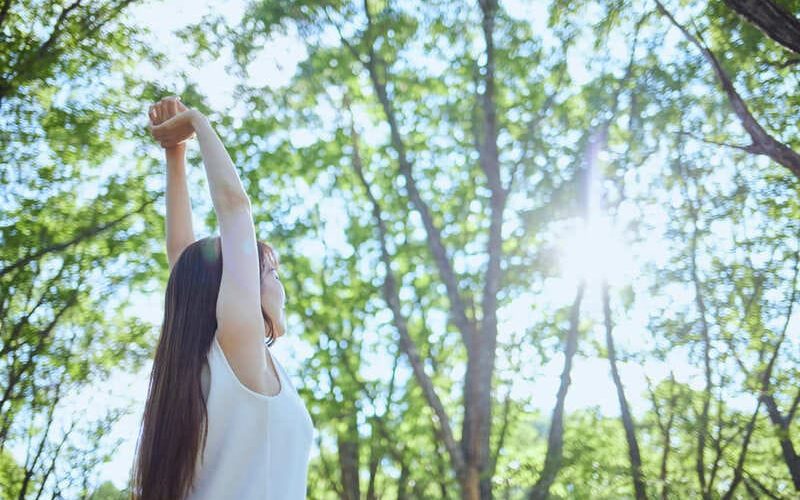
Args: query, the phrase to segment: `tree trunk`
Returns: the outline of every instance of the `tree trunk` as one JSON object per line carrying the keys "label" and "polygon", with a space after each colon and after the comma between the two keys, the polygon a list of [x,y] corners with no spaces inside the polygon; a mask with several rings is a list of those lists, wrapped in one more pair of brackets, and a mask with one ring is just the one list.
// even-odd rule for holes
{"label": "tree trunk", "polygon": [[585,282],[581,282],[570,310],[570,322],[564,346],[564,365],[561,376],[561,383],[557,395],[556,403],[552,413],[551,422],[548,439],[548,445],[543,469],[537,482],[531,490],[528,496],[529,500],[544,500],[549,498],[549,491],[562,464],[563,452],[563,424],[565,400],[571,380],[571,371],[573,359],[577,349],[579,328],[580,308],[585,288]]}
{"label": "tree trunk", "polygon": [[391,267],[391,255],[388,249],[388,232],[383,216],[381,205],[373,194],[370,186],[364,175],[359,149],[359,138],[354,126],[351,123],[351,134],[353,149],[353,167],[362,185],[371,204],[373,220],[378,230],[378,241],[381,253],[381,259],[385,272],[382,288],[383,297],[392,312],[393,323],[397,330],[400,338],[399,345],[402,352],[407,356],[415,378],[423,392],[425,399],[438,420],[435,427],[438,436],[448,453],[456,476],[464,485],[468,475],[463,452],[458,445],[453,433],[449,417],[431,379],[424,370],[424,365],[414,341],[410,334],[405,316],[402,311],[397,280]]}
{"label": "tree trunk", "polygon": [[407,490],[408,472],[408,467],[406,462],[401,462],[401,472],[398,480],[397,495],[397,500],[408,500],[409,498]]}
{"label": "tree trunk", "polygon": [[732,499],[736,489],[743,479],[744,469],[744,464],[749,446],[755,426],[761,403],[760,400],[756,406],[755,410],[745,430],[745,437],[744,437],[740,453],[734,471],[734,476],[729,487],[722,500],[730,500]]}
{"label": "tree trunk", "polygon": [[604,282],[602,288],[604,317],[606,334],[605,336],[611,373],[616,390],[621,412],[621,417],[627,442],[630,461],[632,478],[636,500],[647,500],[646,490],[644,481],[640,451],[635,431],[635,425],[632,417],[618,370],[615,347],[612,333],[613,327],[612,323],[608,282]]}
{"label": "tree trunk", "polygon": [[668,500],[670,496],[668,477],[668,464],[669,456],[672,444],[671,435],[675,417],[675,406],[677,399],[677,395],[675,392],[675,384],[674,377],[671,373],[670,380],[670,396],[667,405],[669,412],[669,416],[664,420],[657,397],[648,382],[648,386],[656,418],[657,425],[662,435],[662,450],[660,462],[660,466],[659,481],[661,485],[661,500]]}
{"label": "tree trunk", "polygon": [[347,430],[337,436],[339,466],[343,491],[342,500],[360,500],[359,467],[359,449],[358,434],[356,418],[356,413],[352,412],[348,418],[348,425]]}
{"label": "tree trunk", "polygon": [[695,466],[695,471],[697,475],[702,497],[706,499],[710,499],[710,487],[706,477],[705,450],[708,437],[709,415],[712,390],[713,386],[711,360],[711,339],[707,317],[707,312],[697,262],[697,249],[699,237],[699,230],[697,226],[697,210],[692,203],[686,183],[682,184],[684,196],[689,206],[693,231],[691,236],[690,247],[690,272],[695,294],[694,299],[698,312],[702,345],[705,386],[703,393],[701,412],[699,416],[697,438],[697,448]]}
{"label": "tree trunk", "polygon": [[[369,474],[368,487],[366,495],[366,500],[377,500],[376,486],[375,484],[378,468],[382,454],[379,448],[379,440],[374,434],[372,440],[373,444],[370,450],[370,457],[368,471],[369,469]],[[375,432],[373,429],[373,435]]]}

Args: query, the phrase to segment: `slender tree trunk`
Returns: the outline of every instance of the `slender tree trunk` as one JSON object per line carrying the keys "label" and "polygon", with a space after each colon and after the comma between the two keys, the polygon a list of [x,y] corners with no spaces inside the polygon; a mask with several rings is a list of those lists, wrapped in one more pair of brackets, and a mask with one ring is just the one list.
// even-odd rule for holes
{"label": "slender tree trunk", "polygon": [[646,500],[647,498],[643,474],[641,456],[635,429],[635,425],[632,417],[618,370],[613,334],[613,327],[611,315],[609,286],[607,282],[603,282],[602,287],[604,319],[606,335],[606,344],[612,377],[616,390],[621,412],[621,417],[628,447],[632,478],[636,500]]}
{"label": "slender tree trunk", "polygon": [[671,449],[671,429],[674,418],[674,414],[670,414],[668,421],[668,425],[665,430],[663,436],[663,448],[662,452],[659,477],[662,485],[661,496],[662,500],[668,500],[669,496],[668,469],[668,463],[669,453]]}
{"label": "slender tree trunk", "polygon": [[[447,451],[456,476],[463,487],[466,477],[466,468],[464,455],[454,436],[448,415],[430,377],[426,372],[416,344],[410,334],[405,316],[402,311],[397,280],[391,267],[391,255],[388,249],[388,231],[384,221],[382,209],[377,199],[373,194],[369,184],[364,175],[359,149],[359,137],[351,122],[351,135],[353,147],[353,167],[362,185],[371,204],[373,220],[378,230],[378,238],[385,275],[382,287],[383,297],[392,312],[393,321],[400,338],[399,344],[402,351],[407,356],[415,378],[423,392],[425,399],[438,420],[435,425],[437,435]],[[466,488],[462,493],[466,495]]]}
{"label": "slender tree trunk", "polygon": [[671,383],[670,388],[670,397],[668,403],[669,415],[665,422],[659,406],[657,398],[654,391],[650,390],[652,400],[657,419],[657,423],[662,435],[662,451],[660,463],[660,471],[659,478],[661,486],[661,500],[668,500],[670,497],[668,471],[668,462],[671,449],[671,437],[675,416],[675,406],[677,399],[677,395],[675,392],[675,384],[674,377],[671,373],[670,379]]}
{"label": "slender tree trunk", "polygon": [[323,474],[325,479],[330,486],[330,489],[340,497],[344,494],[341,488],[340,482],[336,476],[336,474],[327,457],[322,444],[322,434],[317,432],[317,447],[320,451],[319,454],[319,458]]}
{"label": "slender tree trunk", "polygon": [[[449,429],[440,429],[462,489],[463,499],[478,500],[480,493],[479,485],[480,473],[475,460],[473,440],[478,437],[477,430],[489,423],[482,424],[480,414],[475,414],[482,394],[478,383],[484,363],[477,362],[472,355],[478,336],[476,324],[467,316],[466,305],[459,289],[458,280],[450,257],[444,244],[440,228],[434,223],[433,214],[418,189],[413,173],[413,165],[407,156],[405,144],[399,130],[396,114],[386,89],[385,75],[389,73],[376,54],[371,37],[372,18],[367,0],[364,4],[368,24],[366,69],[389,126],[391,144],[398,156],[399,172],[404,179],[409,200],[419,214],[426,232],[428,246],[447,292],[452,321],[461,335],[468,356],[464,387],[464,415],[461,442],[457,449],[452,449],[456,443]],[[449,419],[441,408],[433,408],[443,426],[449,426]],[[422,386],[430,401],[438,399],[432,385]],[[410,338],[401,333],[405,345],[410,347]],[[384,263],[388,270],[390,256],[386,252]],[[424,372],[420,364],[416,371],[420,378]],[[384,295],[395,293],[389,288],[384,287]],[[362,177],[362,184],[368,189],[370,188]],[[372,199],[373,207],[377,206],[376,200]],[[353,50],[351,45],[342,39],[345,44]],[[399,297],[396,306],[399,313]],[[358,53],[354,53],[357,58],[361,59]],[[397,287],[392,282],[389,287]]]}
{"label": "slender tree trunk", "polygon": [[487,249],[488,261],[481,303],[482,318],[478,334],[473,340],[473,348],[470,353],[474,372],[467,390],[473,397],[472,405],[465,408],[463,446],[467,463],[467,499],[492,500],[492,472],[490,450],[493,400],[492,395],[492,381],[495,365],[497,330],[497,295],[500,289],[502,276],[501,263],[503,257],[502,242],[502,231],[507,192],[501,182],[499,156],[497,141],[498,127],[496,114],[495,89],[494,25],[498,5],[496,0],[480,0],[486,59],[483,92],[479,99],[482,112],[482,126],[483,136],[478,149],[479,163],[485,175],[490,194],[490,217]]}
{"label": "slender tree trunk", "polygon": [[585,282],[581,282],[570,310],[570,322],[564,345],[564,365],[561,376],[561,381],[551,419],[546,456],[543,469],[537,482],[530,491],[528,496],[529,500],[544,500],[549,498],[549,491],[562,465],[563,451],[563,432],[564,406],[571,379],[571,372],[574,355],[577,351],[579,329],[580,309],[585,289]]}
{"label": "slender tree trunk", "polygon": [[373,428],[372,445],[370,449],[368,489],[366,495],[366,500],[377,500],[376,486],[375,483],[379,464],[382,457],[382,453],[379,446],[380,440],[378,436],[376,435],[375,424],[373,424]]}
{"label": "slender tree trunk", "polygon": [[760,400],[756,406],[755,410],[746,428],[741,450],[734,471],[734,476],[729,487],[722,500],[731,500],[736,489],[743,479],[744,465],[747,453],[761,404]]}
{"label": "slender tree trunk", "polygon": [[695,471],[698,478],[701,494],[704,499],[710,499],[709,487],[706,475],[705,453],[708,434],[710,404],[713,385],[712,378],[711,355],[711,340],[704,297],[697,264],[697,249],[699,237],[699,230],[697,226],[697,209],[692,203],[687,187],[684,182],[682,186],[689,208],[693,230],[690,242],[690,271],[695,294],[695,304],[698,310],[703,359],[703,370],[705,382],[701,410],[698,423]]}
{"label": "slender tree trunk", "polygon": [[800,401],[800,389],[786,415],[782,414],[774,397],[772,386],[772,375],[779,356],[781,347],[786,338],[797,293],[797,280],[800,275],[800,252],[795,252],[795,261],[792,291],[785,316],[785,321],[779,338],[760,377],[760,385],[759,400],[766,408],[769,417],[777,432],[783,458],[786,464],[796,491],[800,491],[800,458],[797,453],[789,433],[791,424]]}
{"label": "slender tree trunk", "polygon": [[397,493],[397,500],[408,500],[409,498],[407,489],[408,475],[408,466],[405,461],[400,464],[401,466],[401,470],[400,475],[398,480]]}
{"label": "slender tree trunk", "polygon": [[342,486],[343,490],[342,500],[360,500],[361,496],[360,492],[359,475],[359,445],[357,424],[355,412],[351,412],[348,417],[347,428],[344,432],[340,433],[337,438],[338,448],[338,455]]}

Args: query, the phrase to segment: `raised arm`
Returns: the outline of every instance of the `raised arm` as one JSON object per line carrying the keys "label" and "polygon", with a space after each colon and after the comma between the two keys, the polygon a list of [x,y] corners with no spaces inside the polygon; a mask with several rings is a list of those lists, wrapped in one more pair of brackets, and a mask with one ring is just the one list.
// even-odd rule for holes
{"label": "raised arm", "polygon": [[241,382],[251,390],[264,394],[267,389],[265,339],[265,328],[261,307],[261,285],[258,255],[250,201],[227,151],[206,117],[196,110],[191,109],[179,113],[162,124],[152,128],[153,135],[165,147],[181,142],[195,132],[206,172],[212,201],[220,226],[223,267],[221,282],[216,307],[219,342]]}
{"label": "raised arm", "polygon": [[[185,154],[186,150],[186,142],[182,142],[164,149],[167,167],[166,178],[166,245],[169,267],[170,271],[184,249],[196,240],[193,229],[191,207],[187,183]],[[161,100],[150,108],[149,114],[151,125],[158,125],[180,112],[188,110],[177,97],[172,96]]]}

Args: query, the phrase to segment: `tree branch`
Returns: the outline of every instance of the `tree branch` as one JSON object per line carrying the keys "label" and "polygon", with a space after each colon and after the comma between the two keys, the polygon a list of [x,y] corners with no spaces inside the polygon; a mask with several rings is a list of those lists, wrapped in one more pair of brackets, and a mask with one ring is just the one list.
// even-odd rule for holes
{"label": "tree branch", "polygon": [[758,122],[752,114],[744,101],[736,90],[731,79],[711,50],[679,23],[666,9],[659,0],[655,0],[657,7],[670,21],[674,26],[678,28],[687,40],[698,48],[712,67],[715,74],[733,109],[741,124],[752,140],[749,152],[768,156],[775,161],[787,168],[800,179],[800,155],[770,135]]}
{"label": "tree branch", "polygon": [[[390,128],[391,143],[398,156],[400,171],[406,182],[406,187],[410,201],[420,215],[428,237],[427,242],[447,291],[451,307],[451,316],[460,333],[468,351],[471,352],[472,340],[476,335],[475,325],[467,316],[465,303],[461,295],[456,274],[452,266],[452,262],[442,240],[441,231],[435,224],[429,207],[419,193],[413,173],[412,162],[407,158],[405,145],[400,133],[394,109],[388,96],[385,83],[380,77],[378,69],[380,58],[376,53],[371,35],[373,24],[367,26],[368,56],[365,64],[375,91],[385,115]],[[388,74],[388,70],[383,64],[384,69]],[[372,21],[370,15],[368,22]]]}
{"label": "tree branch", "polygon": [[66,241],[48,246],[29,254],[22,258],[0,269],[0,277],[4,276],[10,272],[31,262],[38,259],[47,254],[60,251],[103,232],[118,225],[128,218],[136,214],[141,213],[149,206],[153,204],[164,195],[159,193],[136,209],[106,223],[99,226],[92,227],[82,230],[72,238]]}
{"label": "tree branch", "polygon": [[464,457],[458,446],[452,431],[449,418],[430,378],[424,370],[424,366],[415,343],[408,330],[407,323],[402,311],[396,279],[391,268],[391,257],[387,245],[388,232],[383,218],[381,206],[372,192],[369,184],[364,175],[360,154],[358,136],[351,116],[351,134],[353,150],[352,165],[364,189],[372,207],[372,216],[378,228],[378,235],[385,275],[382,288],[384,299],[392,312],[394,324],[400,336],[400,345],[410,362],[414,375],[422,390],[427,402],[433,411],[438,421],[437,432],[445,445],[457,474],[462,474],[465,467]]}
{"label": "tree branch", "polygon": [[730,500],[743,477],[743,471],[745,460],[757,417],[760,409],[761,402],[758,401],[752,416],[746,428],[745,435],[736,465],[734,469],[734,476],[728,489],[723,498],[723,500]]}
{"label": "tree branch", "polygon": [[725,0],[725,4],[746,20],[753,24],[767,36],[791,51],[800,54],[800,21],[772,0]]}

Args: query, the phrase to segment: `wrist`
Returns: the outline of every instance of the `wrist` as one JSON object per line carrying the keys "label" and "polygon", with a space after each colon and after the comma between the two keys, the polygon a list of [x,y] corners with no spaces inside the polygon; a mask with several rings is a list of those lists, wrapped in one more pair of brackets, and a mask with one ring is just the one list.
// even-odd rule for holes
{"label": "wrist", "polygon": [[164,149],[166,159],[168,163],[182,163],[185,158],[186,148],[186,143],[181,143],[174,146],[169,147]]}
{"label": "wrist", "polygon": [[198,128],[208,124],[208,120],[206,116],[202,114],[198,109],[192,109],[189,111],[190,115],[190,122],[193,128],[194,128],[196,132]]}

